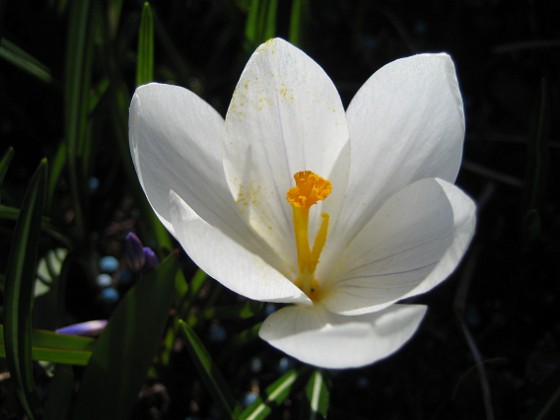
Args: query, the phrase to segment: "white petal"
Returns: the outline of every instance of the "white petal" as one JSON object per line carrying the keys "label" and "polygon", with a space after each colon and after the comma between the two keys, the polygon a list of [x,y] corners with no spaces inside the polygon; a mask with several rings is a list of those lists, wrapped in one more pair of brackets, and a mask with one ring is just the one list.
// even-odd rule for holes
{"label": "white petal", "polygon": [[388,198],[407,185],[422,178],[435,177],[453,182],[457,175],[461,160],[464,135],[464,123],[463,106],[453,63],[447,54],[422,54],[394,61],[379,70],[368,79],[352,100],[347,111],[348,127],[351,138],[351,168],[347,199],[336,230],[339,239],[352,238]]}
{"label": "white petal", "polygon": [[454,235],[452,244],[447,250],[437,265],[421,284],[407,294],[404,298],[414,296],[428,291],[446,279],[455,269],[464,255],[473,237],[476,226],[476,206],[472,199],[463,193],[460,189],[449,183],[439,179],[437,181],[445,191],[453,212]]}
{"label": "white petal", "polygon": [[455,186],[444,181],[431,178],[415,182],[394,195],[379,211],[345,250],[336,266],[322,288],[326,294],[322,303],[331,311],[347,315],[354,315],[380,310],[405,297],[427,291],[445,279],[457,266],[467,247],[474,231],[475,211],[474,203]]}
{"label": "white petal", "polygon": [[382,311],[371,314],[349,317],[330,313],[318,304],[313,306],[291,306],[275,312],[265,320],[259,332],[260,337],[282,351],[306,363],[320,367],[337,369],[364,366],[389,356],[403,346],[411,337],[417,329],[426,311],[427,307],[419,305],[394,305]]}
{"label": "white petal", "polygon": [[129,141],[134,164],[141,184],[154,210],[167,229],[174,235],[175,227],[171,224],[169,193],[172,189],[194,210],[196,214],[243,246],[258,254],[278,269],[287,271],[286,262],[254,233],[240,216],[226,181],[223,166],[223,119],[210,105],[188,90],[175,86],[156,84],[150,84],[138,88],[131,102],[129,118]]}
{"label": "white petal", "polygon": [[[290,259],[295,265],[296,257],[293,235],[292,210],[286,199],[287,190],[294,185],[293,175],[298,171],[310,170],[326,178],[330,176],[348,139],[345,113],[339,96],[332,82],[318,64],[297,48],[280,39],[273,39],[260,46],[247,63],[236,89],[226,117],[225,128],[225,167],[227,180],[245,219],[281,255],[290,254]],[[343,193],[346,187],[332,180],[334,189]]]}
{"label": "white petal", "polygon": [[237,293],[251,299],[269,302],[296,303],[310,304],[309,298],[295,285],[257,255],[252,253],[233,240],[216,228],[211,226],[203,220],[175,193],[171,192],[169,197],[170,205],[171,220],[175,230],[175,236],[190,257],[202,270],[228,288]]}
{"label": "white petal", "polygon": [[150,84],[137,88],[130,106],[129,121],[129,141],[134,164],[141,184],[154,210],[168,230],[174,232],[170,222],[169,191],[173,190],[189,203],[191,207],[213,225],[219,225],[224,212],[232,212],[234,208],[232,196],[225,181],[222,162],[223,150],[222,141],[224,120],[210,105],[188,90],[175,86],[156,84]]}

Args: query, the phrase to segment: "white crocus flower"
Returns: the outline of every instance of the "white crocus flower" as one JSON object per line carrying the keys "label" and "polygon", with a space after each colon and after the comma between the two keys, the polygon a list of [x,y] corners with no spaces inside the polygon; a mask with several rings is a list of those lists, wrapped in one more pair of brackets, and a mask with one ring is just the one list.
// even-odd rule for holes
{"label": "white crocus flower", "polygon": [[452,60],[445,54],[422,54],[394,61],[377,71],[360,89],[345,112],[335,86],[318,64],[297,48],[278,38],[261,45],[246,64],[224,120],[211,106],[190,91],[173,85],[151,84],[137,88],[130,107],[130,148],[140,182],[155,212],[196,264],[226,287],[253,300],[294,304],[276,311],[265,320],[258,334],[273,346],[306,363],[327,368],[359,367],[384,358],[399,349],[415,332],[427,309],[423,305],[395,304],[399,300],[426,292],[444,280],[456,267],[472,237],[475,224],[475,205],[454,183],[461,161],[464,127],[463,107]]}

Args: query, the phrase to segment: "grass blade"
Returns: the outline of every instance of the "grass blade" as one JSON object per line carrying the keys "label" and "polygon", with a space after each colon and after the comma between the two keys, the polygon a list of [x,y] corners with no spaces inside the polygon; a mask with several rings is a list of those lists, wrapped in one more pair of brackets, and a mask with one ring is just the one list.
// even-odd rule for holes
{"label": "grass blade", "polygon": [[330,394],[323,372],[319,370],[315,370],[312,374],[306,386],[305,391],[306,398],[309,403],[307,408],[308,412],[303,417],[313,420],[319,418],[325,419],[328,413]]}
{"label": "grass blade", "polygon": [[7,151],[5,152],[0,161],[0,187],[2,184],[6,174],[14,155],[14,151],[13,147],[9,147]]}
{"label": "grass blade", "polygon": [[0,41],[0,57],[39,80],[45,83],[50,84],[53,80],[50,70],[43,64],[10,41],[3,37]]}
{"label": "grass blade", "polygon": [[145,1],[143,8],[139,32],[138,51],[136,73],[136,87],[153,81],[154,51],[154,24],[152,11],[149,3]]}
{"label": "grass blade", "polygon": [[306,0],[293,0],[289,28],[289,34],[288,39],[293,45],[301,46],[305,35],[304,30],[307,24],[309,15],[309,2]]}
{"label": "grass blade", "polygon": [[235,400],[225,381],[205,348],[194,332],[186,322],[180,320],[179,323],[183,330],[187,339],[187,347],[193,361],[207,389],[210,393],[226,418],[231,418],[238,408],[236,407]]}
{"label": "grass blade", "polygon": [[138,282],[126,295],[114,312],[106,328],[100,336],[84,375],[74,413],[74,418],[79,420],[98,419],[124,419],[129,418],[140,389],[146,378],[147,372],[160,345],[167,320],[174,289],[174,279],[177,269],[177,258],[172,256],[162,262],[157,269],[141,278]]}
{"label": "grass blade", "polygon": [[63,171],[66,164],[66,144],[63,142],[61,142],[58,147],[57,151],[54,157],[51,161],[48,184],[47,205],[47,209],[50,209],[58,184],[61,175]]}
{"label": "grass blade", "polygon": [[298,377],[298,372],[295,370],[290,370],[271,385],[266,388],[264,399],[260,397],[257,399],[243,411],[239,417],[240,420],[258,420],[266,418],[272,412],[273,408],[281,405],[290,394],[292,388]]}
{"label": "grass blade", "polygon": [[73,200],[78,239],[82,245],[85,241],[85,224],[83,212],[84,208],[83,192],[86,191],[85,184],[85,175],[82,171],[86,166],[83,161],[90,135],[88,128],[89,89],[91,74],[91,64],[93,48],[90,27],[91,15],[90,0],[71,2],[70,7],[69,32],[66,59],[64,100],[65,104],[65,134],[67,147],[66,151],[70,182],[70,192]]}
{"label": "grass blade", "polygon": [[276,35],[276,29],[277,11],[278,7],[277,0],[252,0],[248,12],[247,20],[245,28],[245,48],[247,52],[251,52],[260,44]]}
{"label": "grass blade", "polygon": [[18,396],[27,415],[32,419],[40,412],[35,392],[32,361],[31,319],[32,304],[35,276],[35,269],[38,251],[42,214],[46,198],[47,162],[45,158],[40,164],[34,175],[26,192],[13,236],[4,287],[4,320],[5,324],[3,334],[5,346],[7,365],[15,384]]}
{"label": "grass blade", "polygon": [[[0,161],[0,190],[2,186],[4,179],[10,164],[12,160],[14,155],[14,151],[13,147],[9,147],[7,151],[5,152]],[[0,203],[1,201],[1,195],[0,196]]]}
{"label": "grass blade", "polygon": [[247,20],[245,28],[245,37],[248,44],[246,48],[248,51],[253,49],[251,48],[258,43],[259,36],[259,31],[258,26],[259,18],[258,20],[259,12],[259,0],[252,0],[248,11]]}
{"label": "grass blade", "polygon": [[[66,237],[52,225],[47,217],[43,217],[41,227],[42,231],[49,236],[65,246],[70,249],[73,247],[69,239]],[[4,205],[0,204],[0,220],[18,220],[21,211],[17,208]]]}
{"label": "grass blade", "polygon": [[268,7],[266,11],[266,19],[264,23],[262,41],[263,42],[276,36],[276,25],[278,4],[277,0],[269,0],[267,5]]}
{"label": "grass blade", "polygon": [[[86,365],[90,359],[95,342],[93,338],[59,334],[54,332],[43,330],[33,330],[31,334],[31,341],[32,345],[31,356],[33,360],[72,365]],[[5,342],[0,339],[0,357],[6,357],[6,349]],[[4,327],[0,324],[0,333],[4,333]]]}

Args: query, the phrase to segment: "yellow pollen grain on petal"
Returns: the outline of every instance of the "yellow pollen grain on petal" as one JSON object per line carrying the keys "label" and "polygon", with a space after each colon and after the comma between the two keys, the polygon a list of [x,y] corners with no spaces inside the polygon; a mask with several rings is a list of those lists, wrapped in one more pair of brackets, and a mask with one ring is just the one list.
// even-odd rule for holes
{"label": "yellow pollen grain on petal", "polygon": [[332,192],[332,185],[330,181],[324,178],[323,178],[311,171],[310,170],[297,172],[294,176],[296,186],[289,189],[287,193],[287,201],[293,206],[308,209],[319,201],[324,200]]}

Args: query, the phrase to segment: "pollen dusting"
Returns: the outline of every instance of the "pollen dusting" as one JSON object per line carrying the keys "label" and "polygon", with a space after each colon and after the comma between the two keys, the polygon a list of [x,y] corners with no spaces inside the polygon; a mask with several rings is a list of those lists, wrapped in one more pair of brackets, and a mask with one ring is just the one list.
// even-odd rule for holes
{"label": "pollen dusting", "polygon": [[248,211],[250,207],[259,206],[261,203],[261,185],[254,183],[242,184],[239,186],[239,190],[237,194],[236,202],[242,214]]}
{"label": "pollen dusting", "polygon": [[293,104],[294,100],[294,95],[290,93],[292,92],[291,91],[286,84],[287,83],[281,82],[278,91],[282,100],[286,100]]}
{"label": "pollen dusting", "polygon": [[266,105],[270,106],[272,105],[272,101],[269,97],[261,96],[258,98],[257,105],[257,109],[259,110],[263,110]]}

